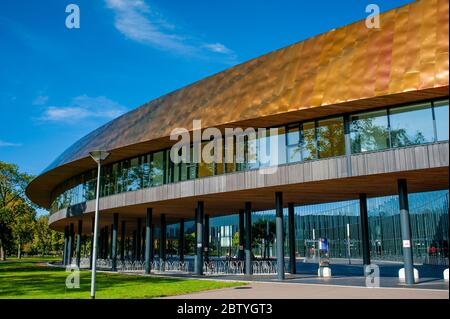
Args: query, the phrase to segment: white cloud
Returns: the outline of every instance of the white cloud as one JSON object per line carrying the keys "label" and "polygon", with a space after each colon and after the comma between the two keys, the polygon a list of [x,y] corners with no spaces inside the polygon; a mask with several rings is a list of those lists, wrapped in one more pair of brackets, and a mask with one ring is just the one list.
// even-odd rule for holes
{"label": "white cloud", "polygon": [[232,50],[219,43],[212,44],[204,43],[194,37],[182,35],[176,32],[176,26],[168,22],[152,9],[142,0],[105,0],[107,7],[115,12],[115,28],[128,38],[137,42],[150,45],[162,50],[166,50],[174,53],[195,56],[203,56],[207,53],[221,54],[221,58],[225,57],[235,59],[235,55]]}
{"label": "white cloud", "polygon": [[0,140],[0,147],[18,147],[22,145],[23,144],[15,143],[8,142],[1,140]]}
{"label": "white cloud", "polygon": [[232,51],[220,43],[216,43],[212,44],[205,44],[204,47],[209,50],[213,52],[224,54],[231,54],[232,52]]}
{"label": "white cloud", "polygon": [[35,105],[43,105],[47,103],[48,101],[48,96],[43,95],[39,95],[33,100],[32,104]]}
{"label": "white cloud", "polygon": [[118,117],[126,111],[126,108],[120,104],[103,96],[95,97],[90,97],[86,95],[83,95],[72,98],[70,104],[65,106],[50,106],[45,109],[43,115],[39,118],[44,121],[58,122],[71,123],[75,123],[80,120],[93,119],[112,119]]}

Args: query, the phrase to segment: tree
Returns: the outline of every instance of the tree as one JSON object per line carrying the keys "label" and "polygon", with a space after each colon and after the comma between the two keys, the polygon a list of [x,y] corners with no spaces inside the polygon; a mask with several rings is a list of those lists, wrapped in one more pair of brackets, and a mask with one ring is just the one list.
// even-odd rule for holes
{"label": "tree", "polygon": [[33,231],[33,236],[31,248],[31,253],[33,254],[48,255],[54,252],[59,252],[62,250],[63,242],[63,237],[62,233],[54,231],[49,228],[48,221],[48,214],[43,216],[39,216],[34,224]]}
{"label": "tree", "polygon": [[[261,250],[261,254],[265,260],[268,255],[268,251],[269,243],[274,241],[275,235],[275,222],[261,219],[252,224],[252,246],[254,247],[259,246]],[[264,247],[263,245],[264,242]]]}
{"label": "tree", "polygon": [[23,245],[29,243],[33,238],[33,231],[35,224],[35,210],[29,205],[25,202],[18,198],[18,203],[15,204],[14,214],[15,218],[11,224],[13,237],[17,248],[17,256],[20,260]]}
{"label": "tree", "polygon": [[12,234],[14,229],[15,221],[27,211],[23,205],[27,205],[31,207],[31,204],[25,196],[25,188],[31,180],[33,176],[19,172],[18,166],[0,161],[0,260],[6,260],[6,247],[11,244]]}

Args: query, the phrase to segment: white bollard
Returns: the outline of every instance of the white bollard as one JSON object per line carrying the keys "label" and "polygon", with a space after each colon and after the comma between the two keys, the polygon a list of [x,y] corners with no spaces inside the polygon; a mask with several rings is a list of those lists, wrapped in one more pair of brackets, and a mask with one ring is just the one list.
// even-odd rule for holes
{"label": "white bollard", "polygon": [[[398,273],[399,279],[399,280],[404,282],[405,280],[405,269],[403,268],[401,268]],[[419,273],[417,269],[415,267],[414,269],[414,281],[417,282],[418,282],[419,278]]]}
{"label": "white bollard", "polygon": [[443,275],[445,281],[449,281],[449,268],[448,268],[444,270]]}
{"label": "white bollard", "polygon": [[329,267],[319,267],[318,272],[318,276],[321,277],[328,278],[332,277],[331,270],[331,268]]}

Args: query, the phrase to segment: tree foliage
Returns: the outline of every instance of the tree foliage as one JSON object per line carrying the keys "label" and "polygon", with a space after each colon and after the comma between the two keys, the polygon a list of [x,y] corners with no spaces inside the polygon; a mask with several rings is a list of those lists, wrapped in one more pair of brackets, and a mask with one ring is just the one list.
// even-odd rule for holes
{"label": "tree foliage", "polygon": [[37,207],[32,204],[25,195],[25,188],[32,179],[31,175],[20,172],[18,166],[0,161],[0,259],[5,260],[7,255],[17,254],[20,259],[22,252],[33,254],[47,254],[61,249],[61,239],[62,235],[52,230],[48,227],[48,216],[41,216],[37,217],[36,210]]}

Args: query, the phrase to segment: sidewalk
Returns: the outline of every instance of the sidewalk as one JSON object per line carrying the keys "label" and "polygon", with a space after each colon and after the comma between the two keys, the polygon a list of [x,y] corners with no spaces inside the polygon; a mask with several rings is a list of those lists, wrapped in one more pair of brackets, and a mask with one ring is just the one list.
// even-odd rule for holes
{"label": "sidewalk", "polygon": [[222,289],[169,297],[163,299],[449,299],[449,291],[445,290],[402,288],[374,288],[337,286],[337,285],[286,283],[272,283],[254,282],[246,286]]}

